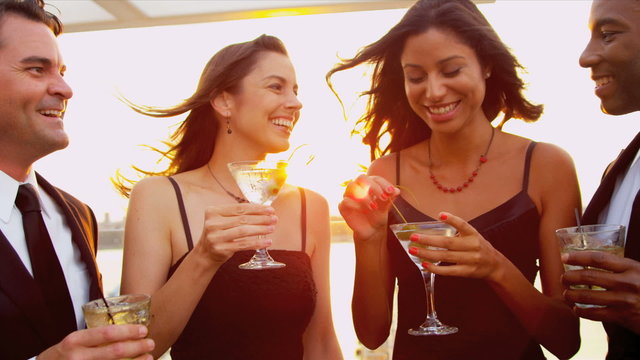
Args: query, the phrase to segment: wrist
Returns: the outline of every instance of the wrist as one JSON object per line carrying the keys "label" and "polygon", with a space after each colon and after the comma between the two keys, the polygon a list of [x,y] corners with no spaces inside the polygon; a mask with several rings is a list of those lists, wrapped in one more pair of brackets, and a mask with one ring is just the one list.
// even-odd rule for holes
{"label": "wrist", "polygon": [[356,248],[377,248],[386,241],[386,232],[379,230],[375,230],[368,234],[356,233],[353,234],[354,244]]}
{"label": "wrist", "polygon": [[496,251],[497,254],[494,269],[488,275],[487,280],[495,286],[501,286],[505,284],[507,269],[507,267],[512,266],[512,263],[500,252]]}
{"label": "wrist", "polygon": [[201,246],[196,245],[191,253],[187,257],[191,259],[193,269],[196,273],[201,274],[206,274],[220,267],[222,263],[215,260],[208,251]]}

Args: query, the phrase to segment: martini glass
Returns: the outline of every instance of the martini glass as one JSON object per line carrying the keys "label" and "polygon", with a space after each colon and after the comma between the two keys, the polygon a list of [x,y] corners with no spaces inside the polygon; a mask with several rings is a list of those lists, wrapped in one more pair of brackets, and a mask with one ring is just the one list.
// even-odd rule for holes
{"label": "martini glass", "polygon": [[[277,196],[287,177],[286,169],[287,163],[283,161],[250,160],[252,161],[241,161],[228,163],[228,167],[231,173],[242,193],[250,202],[255,204],[270,205]],[[280,268],[285,267],[285,264],[273,260],[265,247],[261,249],[257,249],[253,257],[248,262],[238,265],[240,269],[258,270]],[[259,238],[264,240],[264,235],[260,235]]]}
{"label": "martini glass", "polygon": [[393,224],[389,226],[410,258],[421,271],[425,286],[427,311],[426,319],[423,324],[416,329],[409,329],[408,333],[415,336],[438,335],[444,335],[456,333],[459,329],[456,327],[442,324],[437,317],[434,301],[434,290],[435,274],[423,268],[421,264],[423,260],[409,253],[409,247],[424,247],[433,250],[447,250],[442,248],[432,247],[427,247],[416,242],[410,241],[410,236],[415,233],[426,235],[439,236],[455,236],[457,230],[453,227],[445,223],[437,221],[429,221],[425,222],[420,222]]}

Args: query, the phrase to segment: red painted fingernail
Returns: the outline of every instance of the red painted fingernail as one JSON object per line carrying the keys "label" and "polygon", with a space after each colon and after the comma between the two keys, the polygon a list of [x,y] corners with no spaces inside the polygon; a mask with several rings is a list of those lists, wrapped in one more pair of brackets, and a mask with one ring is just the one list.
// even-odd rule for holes
{"label": "red painted fingernail", "polygon": [[422,266],[425,268],[428,268],[431,264],[427,262],[422,262]]}
{"label": "red painted fingernail", "polygon": [[443,220],[447,220],[448,216],[447,214],[443,213],[440,214],[440,219]]}
{"label": "red painted fingernail", "polygon": [[374,210],[378,209],[378,205],[374,202],[370,202],[369,205],[369,207],[373,210]]}
{"label": "red painted fingernail", "polygon": [[417,241],[419,237],[418,234],[412,234],[409,239],[411,240],[409,241]]}
{"label": "red painted fingernail", "polygon": [[417,255],[418,249],[414,247],[410,247],[409,249],[409,253],[413,255]]}
{"label": "red painted fingernail", "polygon": [[369,188],[368,194],[371,195],[375,194],[374,193],[374,189],[373,188]]}
{"label": "red painted fingernail", "polygon": [[394,186],[390,186],[386,188],[387,193],[392,194],[394,192],[395,188]]}
{"label": "red painted fingernail", "polygon": [[380,198],[380,199],[384,201],[388,200],[388,195],[385,193],[381,193]]}

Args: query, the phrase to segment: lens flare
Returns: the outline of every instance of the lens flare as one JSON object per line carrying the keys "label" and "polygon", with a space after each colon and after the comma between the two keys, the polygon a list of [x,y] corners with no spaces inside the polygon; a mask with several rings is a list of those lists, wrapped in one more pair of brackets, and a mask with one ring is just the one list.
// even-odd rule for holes
{"label": "lens flare", "polygon": [[356,200],[361,200],[367,197],[369,192],[370,186],[369,184],[361,184],[357,182],[353,182],[350,187],[348,195],[352,198]]}

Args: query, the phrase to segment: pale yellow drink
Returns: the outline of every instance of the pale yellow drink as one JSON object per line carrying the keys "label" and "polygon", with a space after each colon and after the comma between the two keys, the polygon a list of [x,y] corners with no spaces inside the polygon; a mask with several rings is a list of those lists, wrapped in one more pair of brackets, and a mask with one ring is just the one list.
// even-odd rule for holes
{"label": "pale yellow drink", "polygon": [[[622,257],[624,256],[625,234],[625,227],[621,225],[603,224],[597,224],[595,225],[584,225],[577,227],[564,228],[556,230],[556,235],[559,241],[560,249],[561,253],[569,253],[589,251],[599,251],[613,254]],[[591,290],[606,291],[606,289],[592,284],[579,284],[570,286],[571,289],[582,290]],[[570,265],[564,264],[565,271],[584,270],[583,266]],[[588,308],[604,307],[600,305],[575,303],[577,307]],[[606,271],[594,267],[588,267],[587,269],[593,270]]]}
{"label": "pale yellow drink", "polygon": [[440,236],[454,236],[456,233],[456,229],[448,227],[436,228],[420,228],[410,222],[406,224],[394,224],[395,229],[393,230],[395,235],[413,262],[422,270],[422,260],[433,263],[434,262],[428,259],[422,259],[409,253],[408,248],[410,247],[427,248],[431,250],[446,250],[438,247],[427,246],[417,242],[412,242],[409,237],[414,233],[423,235]]}
{"label": "pale yellow drink", "polygon": [[[620,246],[605,246],[593,248],[586,248],[579,246],[573,245],[562,248],[561,253],[567,253],[589,251],[599,251],[613,254],[620,257],[624,257],[624,247]],[[573,285],[569,288],[576,289],[583,289],[598,290],[603,291],[607,289],[594,285]],[[564,264],[565,271],[578,270],[585,269],[585,267],[573,265]],[[594,269],[592,270],[607,271],[598,268],[592,267],[586,267],[586,269]]]}
{"label": "pale yellow drink", "polygon": [[148,326],[150,321],[150,297],[146,295],[138,294],[126,295],[106,298],[108,309],[103,299],[97,299],[87,303],[82,306],[84,317],[88,328],[92,328],[107,325],[140,324]]}

